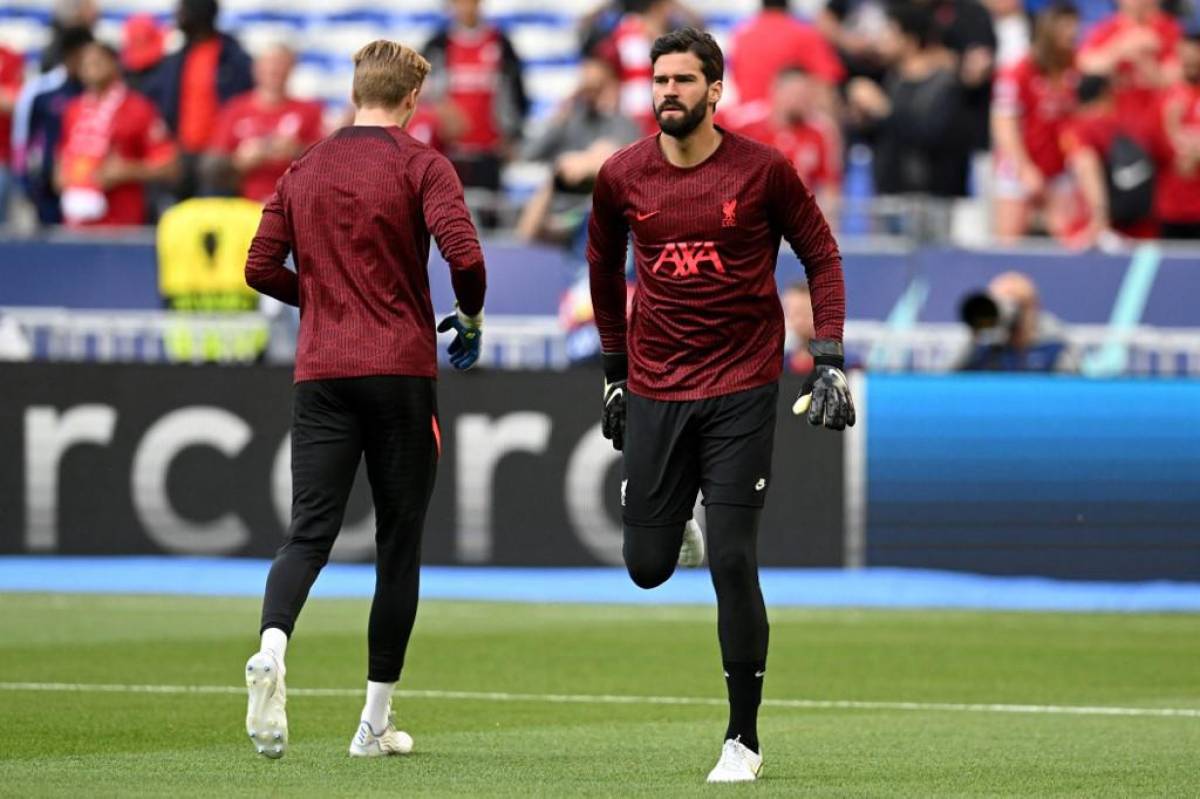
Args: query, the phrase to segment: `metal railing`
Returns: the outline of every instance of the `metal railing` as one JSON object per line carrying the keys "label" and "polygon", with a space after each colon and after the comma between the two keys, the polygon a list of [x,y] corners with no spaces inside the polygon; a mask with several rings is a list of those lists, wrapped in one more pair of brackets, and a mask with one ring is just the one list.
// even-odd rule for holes
{"label": "metal railing", "polygon": [[[272,335],[294,336],[294,328],[288,324],[277,324],[280,318],[257,313],[208,314],[134,310],[125,311],[85,310],[45,307],[0,307],[0,315],[17,323],[36,360],[157,363],[171,361],[236,363],[258,361],[260,356],[239,353],[245,340],[271,326]],[[493,367],[509,369],[565,368],[568,364],[565,338],[555,317],[488,316],[482,362]],[[167,342],[190,338],[194,346],[169,348]],[[189,358],[178,358],[179,351],[195,353]]]}
{"label": "metal railing", "polygon": [[[238,343],[272,322],[260,313],[215,315],[174,313],[165,311],[102,311],[50,308],[0,307],[0,315],[15,322],[32,347],[34,359],[55,361],[164,362],[180,358],[168,356],[167,339],[185,336],[217,344],[207,350],[227,354],[216,358],[202,356],[203,347],[193,347],[193,361],[210,360],[233,363],[259,359],[235,355]],[[1120,330],[1104,325],[1075,325],[1062,328],[1075,356],[1086,365],[1100,352],[1119,352],[1117,373],[1136,375],[1200,376],[1200,328],[1134,327]],[[954,368],[969,344],[966,328],[958,324],[922,324],[900,329],[876,321],[848,321],[845,331],[845,344],[850,361],[874,371],[946,372]],[[495,369],[561,369],[569,365],[566,335],[555,316],[488,316],[482,363]],[[273,335],[286,335],[288,325],[272,327]],[[1105,374],[1103,368],[1089,373]]]}

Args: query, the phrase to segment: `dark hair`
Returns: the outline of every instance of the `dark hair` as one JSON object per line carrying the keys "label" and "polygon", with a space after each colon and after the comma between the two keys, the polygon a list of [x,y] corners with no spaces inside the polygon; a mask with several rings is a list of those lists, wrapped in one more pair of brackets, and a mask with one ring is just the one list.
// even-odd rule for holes
{"label": "dark hair", "polygon": [[765,9],[772,9],[789,10],[789,0],[761,0],[762,7]]}
{"label": "dark hair", "polygon": [[936,43],[938,39],[938,33],[933,16],[927,8],[906,4],[892,7],[888,10],[888,14],[898,27],[902,35],[915,39],[920,47],[924,49]]}
{"label": "dark hair", "polygon": [[94,37],[90,29],[83,26],[71,26],[62,30],[60,34],[60,52],[64,58],[71,55],[93,41]]}
{"label": "dark hair", "polygon": [[186,11],[189,19],[206,27],[215,27],[219,11],[217,0],[181,0],[181,5]]}
{"label": "dark hair", "polygon": [[1043,8],[1039,15],[1058,17],[1064,16],[1079,17],[1079,12],[1075,3],[1070,0],[1055,0]]}
{"label": "dark hair", "polygon": [[1078,9],[1068,0],[1056,0],[1036,15],[1034,19],[1030,55],[1034,63],[1043,71],[1053,74],[1057,74],[1070,68],[1074,61],[1074,48],[1063,50],[1059,45],[1056,26],[1059,21],[1065,19],[1079,20]]}
{"label": "dark hair", "polygon": [[671,32],[659,37],[654,41],[650,55],[652,65],[665,54],[690,52],[698,57],[702,65],[702,71],[709,84],[723,79],[724,65],[724,58],[719,46],[710,34],[690,27],[686,27]]}
{"label": "dark hair", "polygon": [[115,61],[119,62],[120,58],[119,50],[113,45],[108,42],[98,39],[94,39],[90,44],[94,47],[105,53],[108,57]]}
{"label": "dark hair", "polygon": [[1101,99],[1109,94],[1111,90],[1111,85],[1109,80],[1106,76],[1097,74],[1085,74],[1080,78],[1077,88],[1076,96],[1080,104],[1086,104]]}
{"label": "dark hair", "polygon": [[666,0],[623,0],[620,4],[623,12],[628,13],[643,14],[647,12],[656,5]]}

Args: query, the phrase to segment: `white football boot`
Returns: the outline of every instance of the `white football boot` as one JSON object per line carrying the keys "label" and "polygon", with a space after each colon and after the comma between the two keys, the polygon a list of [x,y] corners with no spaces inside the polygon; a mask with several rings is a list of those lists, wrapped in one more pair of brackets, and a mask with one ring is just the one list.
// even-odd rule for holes
{"label": "white football boot", "polygon": [[707,783],[751,782],[756,780],[761,770],[763,761],[761,754],[754,752],[742,744],[739,739],[730,739],[725,741],[718,762],[707,777]]}
{"label": "white football boot", "polygon": [[396,728],[394,716],[389,705],[387,727],[377,735],[366,720],[361,720],[357,731],[349,746],[349,754],[353,757],[373,757],[408,754],[413,748],[413,739],[409,734]]}
{"label": "white football boot", "polygon": [[288,731],[286,711],[286,694],[284,670],[273,654],[265,650],[257,653],[248,660],[245,671],[248,699],[246,730],[258,753],[272,759],[281,758],[286,752],[288,744]]}
{"label": "white football boot", "polygon": [[700,566],[704,562],[705,552],[705,544],[702,531],[697,521],[693,518],[686,523],[678,559],[678,564],[683,567],[692,568]]}

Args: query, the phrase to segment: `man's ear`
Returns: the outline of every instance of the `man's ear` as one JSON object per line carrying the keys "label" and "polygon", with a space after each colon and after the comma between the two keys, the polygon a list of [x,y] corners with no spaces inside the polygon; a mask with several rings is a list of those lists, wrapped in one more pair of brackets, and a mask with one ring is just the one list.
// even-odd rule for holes
{"label": "man's ear", "polygon": [[708,90],[708,102],[712,105],[718,103],[722,96],[723,90],[723,81],[719,80],[709,85]]}

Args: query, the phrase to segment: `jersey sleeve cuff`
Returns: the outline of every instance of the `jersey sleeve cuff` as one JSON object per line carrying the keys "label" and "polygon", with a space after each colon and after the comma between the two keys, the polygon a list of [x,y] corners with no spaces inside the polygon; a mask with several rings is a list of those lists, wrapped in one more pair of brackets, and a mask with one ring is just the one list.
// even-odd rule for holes
{"label": "jersey sleeve cuff", "polygon": [[628,375],[628,362],[627,353],[623,352],[618,352],[610,353],[604,352],[602,355],[602,363],[606,381],[610,384],[626,380]]}

